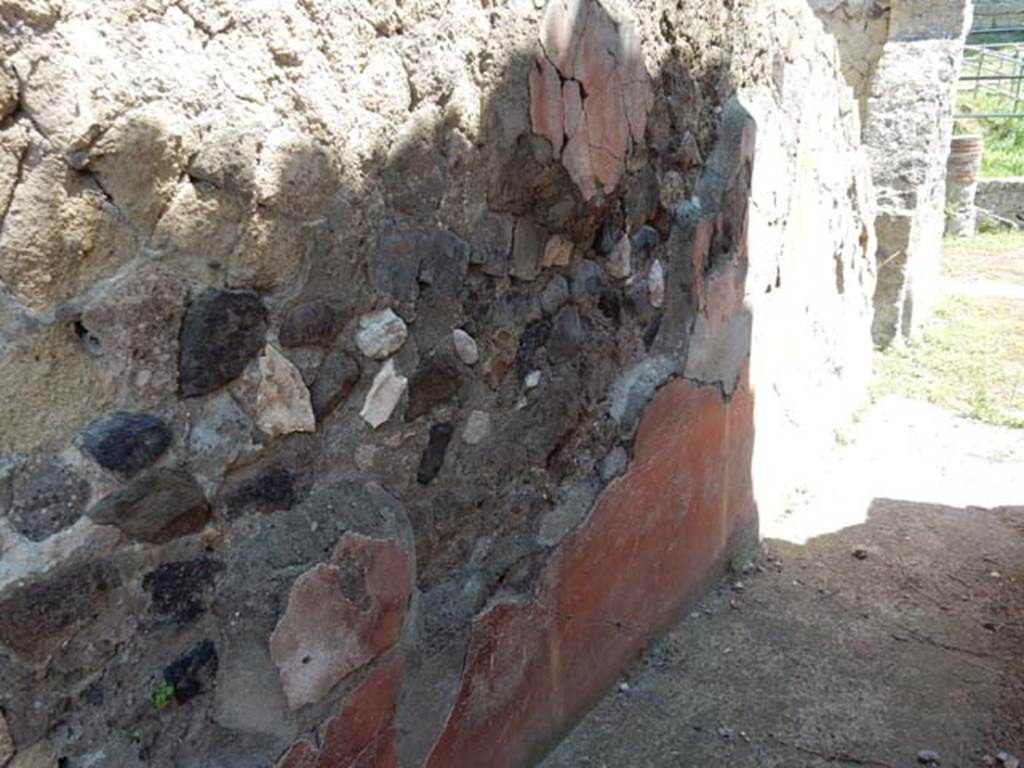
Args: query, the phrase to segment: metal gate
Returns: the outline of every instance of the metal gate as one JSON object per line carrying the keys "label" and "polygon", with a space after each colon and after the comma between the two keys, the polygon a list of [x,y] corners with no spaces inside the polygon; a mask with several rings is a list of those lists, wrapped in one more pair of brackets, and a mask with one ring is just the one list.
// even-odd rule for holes
{"label": "metal gate", "polygon": [[[963,71],[958,90],[960,94],[987,95],[997,96],[1007,104],[1006,111],[986,112],[963,112],[956,115],[957,120],[981,119],[985,118],[1012,119],[1024,118],[1024,27],[987,30],[971,33],[965,48],[965,57]],[[1006,42],[974,42],[983,37],[1003,37]]]}

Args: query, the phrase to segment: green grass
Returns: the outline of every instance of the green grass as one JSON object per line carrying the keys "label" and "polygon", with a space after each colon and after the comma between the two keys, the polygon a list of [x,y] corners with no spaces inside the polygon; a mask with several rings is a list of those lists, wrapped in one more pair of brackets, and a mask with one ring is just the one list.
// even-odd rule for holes
{"label": "green grass", "polygon": [[988,32],[971,33],[967,42],[972,45],[983,44],[1001,43],[1024,42],[1024,32],[1016,31],[1012,32],[1002,32],[998,33]]}
{"label": "green grass", "polygon": [[[1024,428],[1024,298],[949,294],[942,298],[917,339],[900,348],[893,347],[877,353],[871,395],[876,399],[885,395],[896,394],[931,402],[966,417],[996,425]],[[961,280],[981,278],[1016,285],[1024,285],[1024,232],[980,236],[971,240],[950,240],[945,243],[944,268],[947,278]]]}
{"label": "green grass", "polygon": [[1024,286],[1024,232],[1015,231],[980,233],[971,238],[949,238],[943,244],[943,271],[946,277],[955,280],[985,279],[1012,283]]}
{"label": "green grass", "polygon": [[166,708],[172,700],[175,692],[175,686],[166,680],[161,680],[153,694],[153,704],[156,709],[160,711]]}
{"label": "green grass", "polygon": [[928,401],[969,418],[996,425],[1024,428],[1024,302],[1018,299],[962,296],[948,296],[941,300],[920,338],[900,349],[890,348],[876,356],[876,377],[872,387],[872,398],[894,393]]}
{"label": "green grass", "polygon": [[[980,118],[956,120],[956,133],[981,133],[985,140],[981,173],[983,177],[1024,176],[1024,118]],[[958,101],[957,113],[1013,113],[1013,101],[991,94],[977,95],[961,94]],[[1020,104],[1017,109],[1024,112],[1024,104]]]}

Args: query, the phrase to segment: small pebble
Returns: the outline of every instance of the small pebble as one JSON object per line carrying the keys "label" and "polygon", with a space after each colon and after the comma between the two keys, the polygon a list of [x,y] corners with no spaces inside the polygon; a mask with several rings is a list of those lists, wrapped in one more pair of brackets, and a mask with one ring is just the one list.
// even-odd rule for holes
{"label": "small pebble", "polygon": [[852,553],[853,557],[859,560],[866,560],[869,554],[867,549],[863,547],[859,547],[854,549]]}
{"label": "small pebble", "polygon": [[1021,760],[1014,755],[1004,751],[1000,751],[996,757],[1000,764],[1004,768],[1021,768]]}
{"label": "small pebble", "polygon": [[533,389],[539,385],[541,378],[541,371],[537,370],[529,373],[525,378],[524,382],[526,389]]}
{"label": "small pebble", "polygon": [[650,268],[648,275],[648,283],[649,301],[654,308],[660,308],[663,306],[665,297],[665,280],[664,269],[659,259],[655,259]]}
{"label": "small pebble", "polygon": [[462,433],[462,438],[465,443],[469,445],[476,445],[480,443],[490,434],[491,428],[491,420],[489,414],[483,411],[473,410],[469,415]]}
{"label": "small pebble", "polygon": [[940,764],[940,757],[938,753],[932,750],[922,750],[917,753],[917,759],[919,763],[929,765],[936,765]]}
{"label": "small pebble", "polygon": [[477,343],[468,333],[461,329],[455,329],[452,335],[455,349],[458,356],[463,363],[470,366],[475,365],[479,359],[479,351]]}

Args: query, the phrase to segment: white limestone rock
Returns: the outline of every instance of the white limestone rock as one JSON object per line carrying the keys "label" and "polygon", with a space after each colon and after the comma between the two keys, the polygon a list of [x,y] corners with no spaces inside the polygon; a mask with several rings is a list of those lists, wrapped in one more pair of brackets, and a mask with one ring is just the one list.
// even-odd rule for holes
{"label": "white limestone rock", "polygon": [[372,359],[383,360],[389,357],[402,347],[406,340],[408,335],[406,324],[392,309],[388,308],[383,310],[372,312],[362,316],[359,320],[359,328],[356,334],[356,343],[361,352]]}
{"label": "white limestone rock", "polygon": [[260,378],[256,400],[256,422],[261,431],[272,437],[297,432],[315,432],[316,424],[309,393],[297,368],[274,347],[268,344],[259,360]]}
{"label": "white limestone rock", "polygon": [[389,359],[382,367],[375,377],[360,412],[360,416],[375,429],[388,421],[406,389],[408,380],[397,373],[393,359]]}

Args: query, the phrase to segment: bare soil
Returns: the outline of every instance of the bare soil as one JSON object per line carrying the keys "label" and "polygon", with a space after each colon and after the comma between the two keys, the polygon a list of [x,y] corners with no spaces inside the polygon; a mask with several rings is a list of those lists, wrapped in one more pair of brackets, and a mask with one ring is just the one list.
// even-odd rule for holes
{"label": "bare soil", "polygon": [[1024,755],[1024,507],[983,510],[879,499],[872,506],[868,522],[798,545],[769,540],[750,574],[733,574],[636,665],[616,691],[607,696],[542,764],[546,768],[577,766],[819,766],[832,765],[917,766],[919,750],[937,751],[944,766],[982,766],[1002,750]]}

